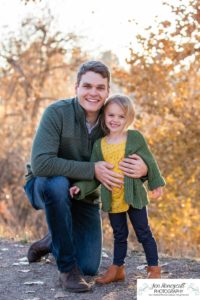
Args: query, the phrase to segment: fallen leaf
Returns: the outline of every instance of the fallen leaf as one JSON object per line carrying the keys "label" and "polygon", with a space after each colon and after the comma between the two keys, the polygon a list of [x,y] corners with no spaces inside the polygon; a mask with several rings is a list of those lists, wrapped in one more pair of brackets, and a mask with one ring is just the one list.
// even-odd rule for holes
{"label": "fallen leaf", "polygon": [[26,261],[27,262],[28,261],[27,257],[21,257],[23,258],[19,258],[18,261],[22,262]]}
{"label": "fallen leaf", "polygon": [[46,264],[50,264],[51,262],[52,261],[48,258],[46,258],[45,261]]}
{"label": "fallen leaf", "polygon": [[28,281],[30,282],[25,282],[24,285],[42,285],[45,283],[41,281]]}
{"label": "fallen leaf", "polygon": [[24,299],[25,300],[40,300],[40,298],[36,297],[32,298]]}
{"label": "fallen leaf", "polygon": [[11,265],[15,266],[24,265],[29,265],[29,263],[27,262],[22,262],[24,261],[20,262],[14,263]]}
{"label": "fallen leaf", "polygon": [[102,257],[107,258],[109,257],[106,252],[102,252]]}
{"label": "fallen leaf", "polygon": [[22,245],[15,244],[14,247],[24,248],[24,246]]}
{"label": "fallen leaf", "polygon": [[18,270],[18,272],[27,273],[31,271],[28,269],[24,270]]}
{"label": "fallen leaf", "polygon": [[137,270],[144,270],[146,267],[146,265],[139,265],[141,266],[137,266]]}
{"label": "fallen leaf", "polygon": [[62,292],[58,292],[57,294],[56,292],[55,299],[61,298],[65,298],[67,295],[66,294]]}
{"label": "fallen leaf", "polygon": [[166,262],[166,263],[161,264],[160,266],[162,267],[170,264]]}

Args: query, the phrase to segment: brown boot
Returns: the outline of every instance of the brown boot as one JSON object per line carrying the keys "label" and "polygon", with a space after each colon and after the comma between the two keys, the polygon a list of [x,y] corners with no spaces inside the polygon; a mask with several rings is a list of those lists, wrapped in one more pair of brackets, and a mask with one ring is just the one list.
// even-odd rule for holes
{"label": "brown boot", "polygon": [[78,293],[83,292],[87,292],[91,290],[91,288],[90,286],[85,280],[82,276],[78,267],[76,266],[74,266],[72,270],[68,272],[64,273],[60,273],[59,279],[62,287],[63,288],[68,291],[71,292]]}
{"label": "brown boot", "polygon": [[27,257],[30,264],[31,263],[36,262],[40,260],[41,258],[51,252],[51,244],[52,242],[51,235],[49,232],[44,238],[40,240],[33,243],[30,247],[28,251]]}
{"label": "brown boot", "polygon": [[147,269],[147,278],[149,279],[153,278],[151,279],[161,278],[161,267],[159,266],[148,266]]}
{"label": "brown boot", "polygon": [[106,273],[103,276],[96,278],[95,282],[101,284],[107,284],[113,282],[120,281],[124,281],[125,279],[125,270],[124,265],[120,266],[115,265],[111,265],[108,269]]}

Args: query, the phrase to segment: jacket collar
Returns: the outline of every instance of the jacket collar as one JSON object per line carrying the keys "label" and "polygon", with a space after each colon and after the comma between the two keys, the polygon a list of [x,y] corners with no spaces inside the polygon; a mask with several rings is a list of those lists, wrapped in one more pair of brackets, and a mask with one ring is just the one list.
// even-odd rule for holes
{"label": "jacket collar", "polygon": [[[75,97],[74,100],[75,115],[76,121],[81,123],[85,128],[87,128],[86,123],[86,115],[85,111],[81,106],[79,103],[79,101],[77,97]],[[101,112],[100,112],[94,127],[92,130],[92,132],[100,129],[101,125],[100,127],[100,116]]]}

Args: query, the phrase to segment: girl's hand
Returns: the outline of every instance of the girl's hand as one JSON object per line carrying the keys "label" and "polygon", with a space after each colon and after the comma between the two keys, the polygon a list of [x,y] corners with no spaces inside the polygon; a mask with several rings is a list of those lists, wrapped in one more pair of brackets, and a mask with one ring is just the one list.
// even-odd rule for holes
{"label": "girl's hand", "polygon": [[76,186],[73,186],[69,189],[70,195],[73,199],[74,195],[75,195],[79,193],[80,192],[80,188]]}
{"label": "girl's hand", "polygon": [[150,192],[152,198],[155,199],[156,199],[162,196],[163,192],[163,191],[162,187],[159,187],[155,189]]}

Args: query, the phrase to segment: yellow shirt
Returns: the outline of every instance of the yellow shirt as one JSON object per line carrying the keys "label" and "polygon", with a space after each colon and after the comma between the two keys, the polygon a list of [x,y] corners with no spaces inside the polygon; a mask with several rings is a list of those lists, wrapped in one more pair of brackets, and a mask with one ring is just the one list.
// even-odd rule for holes
{"label": "yellow shirt", "polygon": [[[113,171],[122,174],[122,172],[118,167],[119,162],[124,158],[126,141],[118,144],[108,144],[105,137],[101,139],[101,143],[102,153],[105,161],[110,163],[114,165]],[[115,213],[124,212],[128,210],[129,206],[125,201],[124,198],[124,185],[121,186],[123,187],[119,188],[114,187],[112,193],[111,213]]]}

